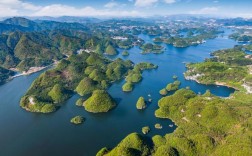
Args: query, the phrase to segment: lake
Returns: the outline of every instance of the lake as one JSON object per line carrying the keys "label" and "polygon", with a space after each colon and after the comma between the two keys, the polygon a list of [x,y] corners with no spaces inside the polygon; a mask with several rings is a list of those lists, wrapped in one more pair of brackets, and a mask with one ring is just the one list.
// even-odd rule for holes
{"label": "lake", "polygon": [[[177,75],[182,84],[181,87],[188,86],[197,93],[203,93],[208,89],[214,94],[219,96],[226,97],[233,93],[233,89],[226,87],[211,85],[202,85],[192,81],[188,81],[184,79],[183,74],[186,70],[184,62],[199,62],[210,56],[210,53],[216,50],[227,48],[231,48],[238,43],[226,38],[232,31],[227,29],[224,36],[211,40],[207,40],[207,42],[201,45],[184,48],[176,48],[170,45],[161,44],[167,48],[163,54],[150,54],[144,55],[140,54],[141,51],[137,46],[129,50],[130,55],[124,58],[120,53],[117,57],[131,60],[135,63],[144,62],[150,62],[160,67],[155,70],[143,71],[143,79],[140,83],[135,85],[134,91],[129,93],[124,93],[121,88],[125,80],[115,83],[110,87],[109,92],[119,105],[110,112],[101,114],[94,114],[86,112],[83,107],[77,107],[75,103],[79,96],[75,95],[66,102],[62,104],[62,107],[56,112],[48,115],[32,113],[26,111],[19,107],[19,100],[25,93],[35,78],[39,76],[42,72],[16,78],[0,87],[0,156],[25,156],[29,155],[42,156],[46,156],[56,155],[67,156],[71,155],[78,156],[90,156],[95,155],[97,151],[103,147],[113,147],[121,141],[124,137],[133,132],[141,132],[142,126],[150,126],[151,131],[147,136],[162,135],[167,133],[171,133],[176,129],[176,125],[172,128],[168,126],[175,123],[168,119],[159,119],[155,118],[154,113],[157,108],[158,101],[161,97],[158,91],[163,88],[169,83],[173,82],[172,76]],[[136,109],[136,101],[141,96],[145,97],[147,101],[150,93],[153,101],[143,112]],[[87,119],[83,124],[78,126],[70,124],[70,119],[77,115],[81,115]],[[152,42],[153,37],[143,35],[138,35],[147,42]],[[164,129],[158,130],[153,127],[157,123],[161,123]]]}

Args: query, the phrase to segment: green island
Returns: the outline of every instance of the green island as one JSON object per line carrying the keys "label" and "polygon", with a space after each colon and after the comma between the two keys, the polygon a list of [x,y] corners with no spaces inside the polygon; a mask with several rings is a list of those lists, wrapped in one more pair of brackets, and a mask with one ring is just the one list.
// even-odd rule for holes
{"label": "green island", "polygon": [[146,126],[142,128],[142,133],[144,134],[148,134],[150,131],[150,127],[148,126]]}
{"label": "green island", "polygon": [[140,53],[145,54],[152,53],[157,54],[165,52],[164,51],[164,47],[161,46],[156,44],[146,43],[148,44],[145,44],[140,47],[142,50],[142,52]]}
{"label": "green island", "polygon": [[147,108],[146,107],[146,103],[144,99],[144,97],[139,97],[139,98],[136,104],[136,108],[140,110]]}
{"label": "green island", "polygon": [[178,127],[172,134],[167,134],[163,137],[158,135],[148,139],[138,134],[134,133],[130,134],[124,139],[117,146],[111,150],[106,149],[101,155],[116,155],[116,153],[126,153],[129,155],[154,155],[161,156],[169,154],[172,155],[244,155],[250,155],[252,149],[251,144],[251,132],[252,110],[250,106],[252,99],[250,95],[243,92],[236,91],[231,98],[225,99],[220,98],[208,93],[202,95],[198,95],[192,91],[187,89],[182,89],[175,92],[173,95],[161,98],[158,103],[159,108],[155,113],[156,117],[161,118],[168,118],[173,120]]}
{"label": "green island", "polygon": [[122,56],[129,56],[129,52],[127,51],[123,51],[122,54]]}
{"label": "green island", "polygon": [[[173,45],[175,47],[180,47],[180,48],[192,46],[198,45],[207,42],[204,40],[216,38],[218,35],[219,34],[224,32],[216,29],[208,29],[200,28],[198,29],[194,29],[182,30],[184,29],[178,30],[178,34],[176,34],[175,36],[163,37],[164,36],[155,38],[153,40],[154,43],[164,43]],[[187,34],[186,36],[180,35],[179,34],[180,33],[185,32],[186,30]]]}
{"label": "green island", "polygon": [[77,125],[83,123],[85,119],[81,116],[77,116],[73,117],[70,121],[72,123]]}
{"label": "green island", "polygon": [[155,128],[158,129],[162,129],[162,125],[158,123],[156,125],[155,123]]}
{"label": "green island", "polygon": [[237,46],[231,49],[221,50],[212,53],[213,58],[208,59],[204,62],[200,63],[193,63],[187,64],[187,68],[188,68],[187,72],[185,74],[185,78],[189,80],[194,80],[200,83],[207,84],[211,84],[222,85],[234,88],[240,90],[246,90],[250,93],[250,86],[247,84],[250,84],[250,80],[249,77],[251,77],[250,72],[251,70],[252,60],[249,55],[248,55],[242,50],[242,46]]}
{"label": "green island", "polygon": [[178,90],[180,85],[181,85],[181,82],[177,80],[172,83],[167,84],[166,88],[165,88],[168,92]]}
{"label": "green island", "polygon": [[75,104],[77,104],[75,105],[80,107],[84,105],[82,104],[86,101],[82,98],[79,98],[76,102]]}
{"label": "green island", "polygon": [[25,109],[32,112],[42,112],[43,107],[46,105],[55,108],[51,111],[55,111],[57,107],[59,107],[58,103],[66,101],[75,91],[82,96],[90,94],[95,90],[100,89],[106,89],[115,81],[122,79],[134,66],[132,62],[128,60],[124,61],[120,59],[117,59],[113,61],[107,59],[98,54],[94,53],[87,53],[83,52],[82,54],[72,55],[67,59],[62,59],[56,67],[41,74],[33,83],[30,88],[21,100],[20,106]]}
{"label": "green island", "polygon": [[217,51],[213,53],[213,57],[201,63],[187,64],[188,70],[185,76],[200,83],[213,84],[218,84],[230,86],[239,89],[227,98],[223,98],[215,96],[208,90],[202,95],[198,95],[188,88],[177,90],[173,95],[162,97],[158,103],[158,109],[154,112],[157,118],[171,119],[178,127],[173,133],[163,136],[157,135],[151,138],[147,138],[135,133],[130,134],[111,150],[104,148],[97,154],[104,155],[115,155],[119,153],[125,153],[128,155],[140,155],[144,156],[151,155],[157,156],[170,155],[250,155],[252,150],[252,142],[251,138],[252,124],[252,110],[251,105],[252,99],[249,88],[252,78],[250,71],[251,59],[244,52],[240,46],[234,47],[236,48]]}
{"label": "green island", "polygon": [[159,67],[151,63],[143,62],[141,63],[136,64],[134,68],[128,72],[128,74],[125,79],[126,81],[126,83],[122,86],[122,90],[125,92],[131,92],[133,90],[134,86],[134,84],[139,83],[142,79],[142,72],[145,70],[157,69]]}
{"label": "green island", "polygon": [[83,105],[86,111],[94,113],[98,113],[107,112],[112,109],[116,106],[116,104],[112,97],[106,92],[108,91],[102,90],[95,90],[94,92],[93,90],[92,96],[87,99],[84,103]]}

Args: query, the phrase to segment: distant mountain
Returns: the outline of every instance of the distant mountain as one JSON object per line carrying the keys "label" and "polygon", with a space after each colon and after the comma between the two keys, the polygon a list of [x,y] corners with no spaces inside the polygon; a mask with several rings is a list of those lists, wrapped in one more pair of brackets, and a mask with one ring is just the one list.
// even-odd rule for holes
{"label": "distant mountain", "polygon": [[25,28],[30,31],[37,31],[41,30],[40,26],[35,22],[27,19],[26,18],[18,17],[12,17],[14,18],[10,18],[3,21],[2,23],[16,26],[20,26]]}
{"label": "distant mountain", "polygon": [[54,21],[59,22],[74,23],[80,23],[84,24],[87,23],[96,23],[102,21],[102,20],[96,18],[88,17],[76,17],[68,16],[54,17],[44,16],[42,17],[28,17],[29,19],[37,21],[38,20],[40,21],[41,20]]}
{"label": "distant mountain", "polygon": [[28,29],[24,27],[16,25],[12,25],[8,24],[0,23],[0,33],[8,32],[6,33],[10,32],[17,31],[28,31]]}
{"label": "distant mountain", "polygon": [[38,21],[40,20],[34,21],[21,17],[12,17],[14,18],[5,19],[4,21],[0,22],[0,33],[7,33],[15,31],[30,32],[34,31],[53,30],[74,30],[78,30],[87,31],[88,29],[87,27],[80,23],[71,23],[51,21]]}
{"label": "distant mountain", "polygon": [[220,19],[219,18],[218,23],[222,24],[226,26],[252,26],[252,19],[236,18],[232,18],[230,19]]}
{"label": "distant mountain", "polygon": [[86,42],[89,38],[89,35],[83,32],[65,30],[63,31],[57,30],[59,31],[52,31],[30,32],[22,32],[18,31],[12,32],[8,34],[4,34],[0,35],[0,64],[2,67],[9,68],[16,67],[21,70],[26,70],[33,66],[44,66],[50,64],[55,60],[63,59],[64,55],[69,55],[75,52],[80,49],[84,48]]}

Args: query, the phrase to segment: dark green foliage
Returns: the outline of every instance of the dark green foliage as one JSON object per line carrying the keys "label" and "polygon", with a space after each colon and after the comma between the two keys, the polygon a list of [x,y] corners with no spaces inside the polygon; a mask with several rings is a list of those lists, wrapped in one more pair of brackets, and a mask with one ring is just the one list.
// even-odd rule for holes
{"label": "dark green foliage", "polygon": [[7,81],[10,77],[14,75],[14,72],[1,67],[0,68],[0,84],[2,84]]}
{"label": "dark green foliage", "polygon": [[167,92],[168,91],[172,91],[177,90],[179,89],[179,85],[177,85],[173,83],[169,83],[166,87]]}
{"label": "dark green foliage", "polygon": [[46,104],[42,107],[41,112],[44,113],[50,113],[56,111],[56,107],[52,104]]}
{"label": "dark green foliage", "polygon": [[105,53],[108,55],[116,55],[118,53],[116,49],[111,45],[108,45],[106,48]]}
{"label": "dark green foliage", "polygon": [[106,91],[102,90],[95,90],[90,98],[87,99],[84,103],[85,110],[87,110],[89,112],[96,113],[107,112],[116,106],[116,105],[113,99],[112,98]]}
{"label": "dark green foliage", "polygon": [[144,44],[144,45],[140,47],[143,51],[142,50],[142,54],[153,53],[158,53],[156,54],[161,53],[163,53],[164,47],[163,47],[159,45],[148,43],[146,44]]}
{"label": "dark green foliage", "polygon": [[128,56],[129,54],[129,52],[127,51],[123,51],[122,54],[122,56]]}
{"label": "dark green foliage", "polygon": [[110,151],[106,154],[104,155],[109,156],[121,155],[128,156],[148,156],[150,153],[151,145],[150,141],[146,138],[136,133],[131,133],[133,134],[130,134],[117,145],[114,149]]}
{"label": "dark green foliage", "polygon": [[189,76],[194,76],[197,74],[201,74],[201,75],[197,77],[197,80],[202,83],[207,84],[213,84],[217,82],[236,88],[242,89],[241,84],[243,80],[248,74],[248,68],[245,66],[252,64],[252,63],[251,59],[245,58],[245,52],[241,51],[240,47],[235,47],[235,48],[218,51],[217,51],[212,54],[216,57],[214,58],[206,61],[202,63],[189,64],[187,65],[188,69],[188,70],[185,75],[186,77]]}
{"label": "dark green foliage", "polygon": [[[122,79],[133,66],[131,61],[124,61],[121,59],[116,59],[115,61],[111,61],[102,57],[102,56],[95,53],[91,53],[89,54],[84,52],[81,54],[75,55],[71,55],[67,60],[63,59],[53,70],[49,70],[42,74],[35,80],[30,88],[26,94],[28,97],[32,95],[36,96],[39,103],[55,103],[62,102],[69,98],[71,94],[75,91],[82,96],[87,94],[91,94],[94,90],[99,89],[107,89],[113,81]],[[29,110],[33,109],[33,106],[25,104],[22,108]],[[38,112],[42,109],[40,108],[32,112]],[[106,72],[111,69],[110,75]]]}
{"label": "dark green foliage", "polygon": [[137,83],[141,81],[142,79],[142,71],[145,70],[156,69],[157,67],[157,66],[151,63],[143,62],[141,63],[140,63],[136,65],[135,65],[134,69],[129,71],[128,74],[125,79],[126,81],[126,82],[122,88],[123,88],[123,91],[132,91],[133,89],[134,82],[135,83]]}
{"label": "dark green foliage", "polygon": [[55,103],[59,103],[65,101],[69,96],[68,91],[64,89],[61,85],[57,84],[56,83],[52,89],[48,94],[52,99],[54,102]]}

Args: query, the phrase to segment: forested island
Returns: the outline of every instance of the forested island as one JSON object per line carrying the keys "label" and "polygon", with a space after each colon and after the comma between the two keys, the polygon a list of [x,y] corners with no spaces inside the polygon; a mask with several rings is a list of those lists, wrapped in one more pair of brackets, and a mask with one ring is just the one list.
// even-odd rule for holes
{"label": "forested island", "polygon": [[100,89],[107,89],[110,85],[114,81],[122,79],[126,75],[128,71],[134,67],[132,61],[124,61],[120,59],[114,60],[116,61],[111,61],[95,53],[88,53],[84,52],[81,54],[76,55],[72,55],[67,59],[63,59],[53,70],[49,70],[42,74],[35,80],[30,88],[22,99],[20,105],[27,110],[34,112],[42,112],[44,106],[57,107],[57,103],[63,102],[69,98],[75,91],[82,96],[90,94],[95,90]]}
{"label": "forested island", "polygon": [[[31,73],[44,69],[35,79],[27,91],[22,93],[23,97],[16,102],[24,109],[30,112],[47,114],[54,112],[68,104],[67,118],[60,116],[61,112],[46,116],[46,118],[62,117],[62,123],[66,122],[70,127],[69,131],[76,133],[73,140],[78,143],[71,152],[79,146],[87,148],[91,146],[97,146],[95,150],[101,146],[95,141],[91,143],[89,139],[77,140],[79,133],[75,128],[87,128],[79,130],[82,134],[94,136],[98,127],[101,134],[97,140],[101,139],[109,140],[111,132],[115,132],[116,139],[126,137],[116,145],[112,142],[114,147],[105,147],[98,151],[97,156],[104,156],[125,155],[129,156],[204,155],[251,155],[252,147],[251,133],[252,129],[252,111],[251,107],[252,99],[252,50],[249,24],[250,20],[244,20],[245,26],[236,28],[230,36],[222,36],[222,29],[234,28],[228,20],[195,18],[185,20],[155,19],[107,19],[84,23],[72,22],[59,22],[47,20],[31,20],[19,17],[14,17],[0,22],[0,85],[14,78],[16,74]],[[175,75],[185,71],[183,61],[196,61],[199,54],[182,47],[196,46],[218,37],[216,44],[218,50],[219,39],[228,44],[223,40],[228,40],[240,44],[232,48],[220,50],[211,53],[211,57],[202,62],[190,63],[186,64],[185,79],[208,85],[227,86],[233,88],[229,97],[218,97],[209,90],[202,94],[181,85],[182,79]],[[127,136],[121,131],[117,133],[115,123],[121,123],[129,121],[126,126],[131,133]],[[28,130],[25,139],[30,140],[29,136],[35,137]],[[86,111],[85,118],[75,111]],[[88,140],[87,144],[78,144],[84,140]],[[20,79],[28,84],[33,81]],[[140,92],[132,92],[137,86]],[[154,123],[150,117],[158,118]],[[171,68],[168,63],[175,61]],[[147,70],[154,70],[148,73],[142,74]],[[131,114],[130,119],[123,115]],[[104,125],[110,125],[108,131]],[[75,126],[84,122],[88,122],[83,125]],[[73,138],[66,137],[67,142]],[[166,71],[170,77],[164,76]],[[37,115],[38,119],[45,115]],[[154,77],[162,75],[161,79]],[[144,94],[148,95],[149,99],[145,98]],[[90,123],[100,121],[105,123]],[[178,56],[183,59],[175,60]],[[7,90],[8,94],[14,90]],[[133,117],[138,119],[131,121]],[[164,123],[162,119],[167,119]],[[149,42],[153,39],[153,43]],[[13,94],[9,96],[17,96]]]}
{"label": "forested island", "polygon": [[[171,155],[250,155],[252,150],[251,134],[252,111],[251,106],[252,98],[248,91],[244,89],[244,84],[250,84],[251,76],[248,66],[252,64],[251,58],[246,55],[240,46],[234,47],[236,48],[217,51],[212,54],[214,57],[202,63],[187,64],[188,70],[185,76],[189,79],[198,81],[200,83],[213,84],[217,82],[217,84],[227,85],[239,89],[228,98],[223,98],[215,96],[208,90],[202,95],[197,94],[189,89],[181,89],[177,91],[172,95],[166,96],[160,99],[158,103],[159,108],[155,112],[156,118],[168,118],[174,121],[178,127],[175,132],[164,136],[156,135],[151,138],[135,133],[130,134],[111,150],[107,148],[101,149],[97,154],[98,156],[105,155],[116,155],[123,152],[126,155],[156,155],[156,156]],[[148,132],[147,128],[143,129],[144,134]]]}
{"label": "forested island", "polygon": [[145,44],[140,47],[143,51],[142,50],[142,54],[154,53],[157,54],[165,52],[164,51],[164,47],[163,47],[159,45],[148,43],[146,44]]}
{"label": "forested island", "polygon": [[194,80],[200,83],[207,84],[211,84],[224,85],[235,88],[239,90],[243,90],[247,89],[248,92],[252,92],[249,86],[244,88],[244,84],[246,86],[250,84],[251,70],[252,60],[249,55],[248,55],[243,51],[243,47],[241,46],[237,46],[231,49],[221,50],[211,53],[214,57],[206,60],[206,61],[202,63],[198,63],[188,64],[187,66],[188,70],[185,74],[185,78],[189,80]]}
{"label": "forested island", "polygon": [[[216,38],[218,35],[219,34],[224,32],[216,29],[209,29],[199,28],[197,29],[184,29],[178,30],[178,34],[174,35],[176,36],[171,36],[171,35],[168,37],[165,36],[154,38],[153,42],[158,43],[164,43],[173,45],[175,47],[186,47],[198,45],[206,42],[206,40]],[[186,31],[186,35],[180,35],[180,33],[185,33]]]}

